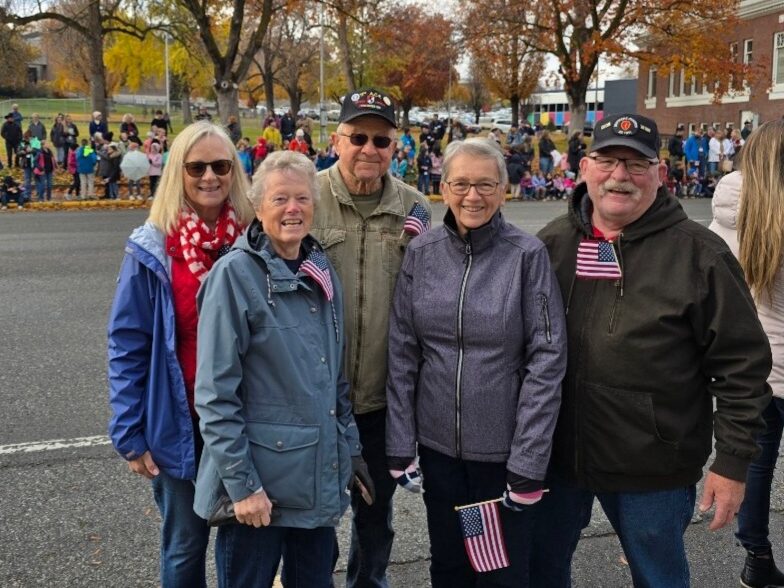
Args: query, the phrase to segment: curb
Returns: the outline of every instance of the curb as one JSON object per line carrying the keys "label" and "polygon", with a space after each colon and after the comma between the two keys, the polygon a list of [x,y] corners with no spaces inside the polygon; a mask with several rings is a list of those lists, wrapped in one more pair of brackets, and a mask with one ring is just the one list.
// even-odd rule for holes
{"label": "curb", "polygon": [[[43,202],[33,201],[25,204],[22,211],[49,211],[79,209],[113,209],[122,208],[124,209],[149,208],[150,205],[147,200],[143,201],[135,201],[118,199],[116,200],[54,200]],[[0,212],[5,212],[10,211],[19,212],[16,202],[8,203],[8,210]]]}

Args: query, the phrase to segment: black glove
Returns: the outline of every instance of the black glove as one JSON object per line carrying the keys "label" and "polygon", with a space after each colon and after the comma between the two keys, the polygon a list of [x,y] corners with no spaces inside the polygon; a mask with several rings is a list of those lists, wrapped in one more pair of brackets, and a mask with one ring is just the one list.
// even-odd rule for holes
{"label": "black glove", "polygon": [[375,489],[373,481],[369,473],[367,465],[361,455],[352,456],[353,479],[350,485],[359,492],[364,500],[368,505],[373,505],[375,498]]}
{"label": "black glove", "polygon": [[507,489],[504,491],[502,505],[515,512],[519,512],[541,500],[543,493],[544,481],[529,479],[507,470]]}

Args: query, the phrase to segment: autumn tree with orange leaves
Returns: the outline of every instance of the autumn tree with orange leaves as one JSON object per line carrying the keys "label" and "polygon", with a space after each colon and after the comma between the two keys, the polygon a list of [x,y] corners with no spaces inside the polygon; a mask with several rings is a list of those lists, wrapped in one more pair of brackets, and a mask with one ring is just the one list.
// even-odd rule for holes
{"label": "autumn tree with orange leaves", "polygon": [[[532,50],[555,58],[570,105],[571,128],[583,128],[586,112],[586,93],[600,57],[615,65],[631,60],[641,60],[657,67],[658,72],[665,74],[674,69],[684,69],[685,75],[715,80],[715,97],[732,91],[732,79],[751,79],[759,73],[750,66],[731,60],[729,45],[722,32],[735,26],[737,2],[722,0],[565,0],[466,0],[463,4],[464,21],[476,38],[490,39],[497,34],[512,31],[519,35]],[[494,17],[468,20],[467,15],[490,15]]]}
{"label": "autumn tree with orange leaves", "polygon": [[405,11],[396,11],[385,16],[376,23],[371,31],[372,47],[370,53],[373,77],[398,101],[402,114],[403,125],[409,125],[408,113],[413,106],[441,100],[445,97],[449,83],[450,69],[452,69],[452,78],[456,83],[458,76],[453,67],[458,57],[456,45],[452,42],[453,24],[440,15],[428,15],[415,6],[408,6]]}
{"label": "autumn tree with orange leaves", "polygon": [[[474,23],[483,18],[478,6],[469,6],[466,13],[466,23],[462,30],[465,45],[471,56],[476,71],[480,72],[489,89],[498,96],[510,101],[512,112],[512,124],[517,125],[519,121],[519,109],[521,101],[527,99],[537,88],[543,69],[544,59],[540,53],[532,49],[513,26],[490,35],[484,35],[474,30]],[[505,10],[513,1],[503,0]]]}

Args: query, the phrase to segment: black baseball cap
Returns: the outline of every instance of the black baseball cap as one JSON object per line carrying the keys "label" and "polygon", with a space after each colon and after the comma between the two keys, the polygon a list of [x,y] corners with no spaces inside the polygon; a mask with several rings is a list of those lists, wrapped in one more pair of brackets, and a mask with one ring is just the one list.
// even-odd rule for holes
{"label": "black baseball cap", "polygon": [[356,118],[368,115],[381,117],[396,129],[395,109],[393,100],[387,94],[372,88],[367,88],[351,92],[345,95],[342,101],[341,110],[339,118],[340,123],[348,122]]}
{"label": "black baseball cap", "polygon": [[590,148],[592,152],[611,147],[628,147],[636,150],[648,158],[659,158],[660,140],[657,124],[651,119],[637,114],[620,114],[606,117],[600,120],[595,128],[593,142]]}

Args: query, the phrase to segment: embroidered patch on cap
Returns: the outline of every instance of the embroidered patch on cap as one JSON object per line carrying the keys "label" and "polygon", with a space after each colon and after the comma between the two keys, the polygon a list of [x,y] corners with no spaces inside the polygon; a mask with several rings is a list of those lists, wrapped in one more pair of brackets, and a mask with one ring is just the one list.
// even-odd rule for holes
{"label": "embroidered patch on cap", "polygon": [[635,135],[638,131],[639,127],[637,121],[630,117],[622,117],[617,119],[613,125],[613,130],[617,135],[630,136]]}
{"label": "embroidered patch on cap", "polygon": [[352,102],[357,109],[367,109],[380,110],[388,107],[392,104],[388,97],[384,96],[380,93],[373,90],[365,90],[363,91],[352,94],[351,99]]}

